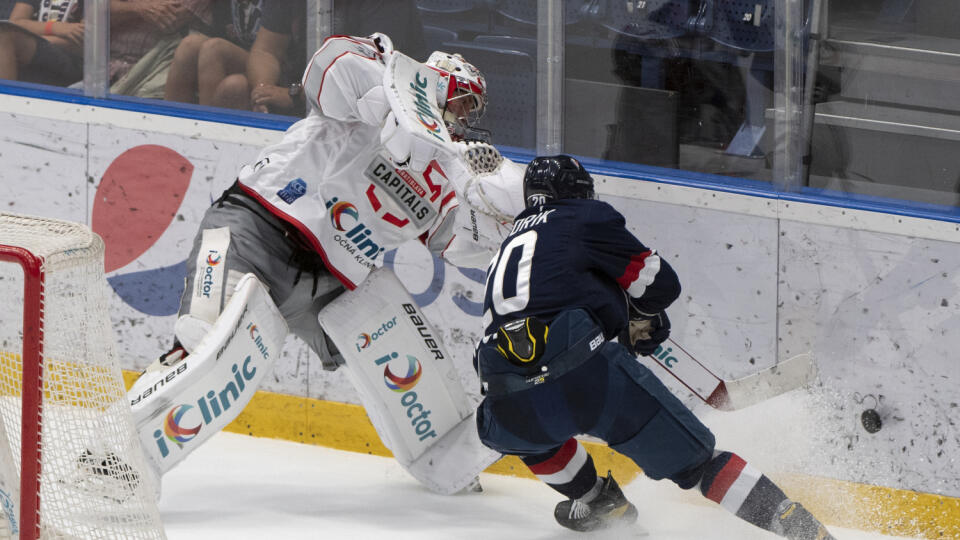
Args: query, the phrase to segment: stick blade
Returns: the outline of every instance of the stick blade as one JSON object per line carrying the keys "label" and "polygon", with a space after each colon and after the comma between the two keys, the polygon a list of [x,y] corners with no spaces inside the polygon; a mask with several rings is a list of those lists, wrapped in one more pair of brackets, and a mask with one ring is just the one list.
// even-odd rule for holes
{"label": "stick blade", "polygon": [[817,371],[812,356],[808,353],[803,353],[781,362],[769,368],[737,380],[725,381],[723,386],[726,392],[725,399],[718,397],[718,402],[723,404],[722,410],[734,410],[744,408],[806,385],[816,377]]}

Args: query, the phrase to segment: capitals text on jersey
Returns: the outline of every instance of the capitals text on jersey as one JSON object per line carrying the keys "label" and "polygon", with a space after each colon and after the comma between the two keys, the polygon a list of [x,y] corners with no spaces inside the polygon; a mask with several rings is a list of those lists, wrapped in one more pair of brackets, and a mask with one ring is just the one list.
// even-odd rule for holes
{"label": "capitals text on jersey", "polygon": [[398,170],[391,166],[387,160],[378,154],[368,166],[365,171],[365,175],[377,185],[383,187],[392,200],[396,202],[407,216],[420,226],[430,222],[436,217],[437,211],[425,200],[427,195],[426,190],[421,186],[405,171]]}

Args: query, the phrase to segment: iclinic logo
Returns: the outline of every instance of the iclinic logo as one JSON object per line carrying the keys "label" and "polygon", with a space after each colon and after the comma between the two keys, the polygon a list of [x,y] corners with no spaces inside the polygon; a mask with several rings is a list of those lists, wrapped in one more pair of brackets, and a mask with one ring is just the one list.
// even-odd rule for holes
{"label": "iclinic logo", "polygon": [[182,404],[171,409],[166,418],[164,425],[164,432],[167,438],[178,446],[182,448],[183,444],[193,439],[199,432],[203,423],[199,423],[194,427],[183,427],[180,424],[184,416],[189,410],[193,408],[192,405]]}
{"label": "iclinic logo", "polygon": [[352,218],[354,223],[358,222],[359,214],[357,209],[352,203],[344,201],[337,202],[334,198],[333,204],[329,205],[330,211],[331,224],[339,231],[346,231],[348,227],[347,223],[343,219],[344,216],[348,216]]}
{"label": "iclinic logo", "polygon": [[387,387],[395,392],[402,393],[409,391],[417,384],[422,374],[422,368],[417,358],[412,355],[406,355],[407,360],[406,371],[406,375],[400,376],[393,373],[390,369],[389,360],[397,358],[399,356],[395,351],[388,356],[377,361],[378,365],[382,361],[386,363],[384,367],[384,381]]}
{"label": "iclinic logo", "polygon": [[679,359],[672,355],[672,347],[667,347],[665,350],[662,345],[658,345],[654,353],[654,355],[657,359],[661,360],[665,367],[672,369],[674,365],[679,362]]}
{"label": "iclinic logo", "polygon": [[252,340],[257,347],[264,359],[269,359],[269,351],[267,346],[260,334],[259,329],[255,323],[249,323],[248,326],[249,334]]}
{"label": "iclinic logo", "polygon": [[[240,396],[255,391],[255,386],[247,386],[253,380],[257,372],[257,368],[253,363],[251,355],[247,355],[242,362],[233,364],[230,370],[233,375],[219,393],[213,389],[201,394],[195,402],[196,406],[189,404],[180,404],[170,410],[163,423],[163,430],[157,429],[152,433],[161,458],[166,458],[170,453],[170,448],[166,443],[165,439],[172,441],[180,448],[195,438],[203,425],[208,425],[225,413],[238,401],[245,403]],[[183,427],[187,414],[198,422],[195,427]],[[266,350],[260,350],[265,355]],[[190,412],[195,408],[197,412]],[[253,335],[253,327],[250,334]],[[244,392],[249,388],[249,392]]]}
{"label": "iclinic logo", "polygon": [[417,72],[415,76],[415,82],[410,82],[409,87],[414,98],[414,104],[416,108],[417,119],[428,131],[433,136],[442,141],[442,137],[439,135],[441,131],[441,123],[433,111],[426,93],[426,89],[429,83],[428,79],[423,77]]}
{"label": "iclinic logo", "polygon": [[[334,240],[349,253],[360,263],[370,267],[373,263],[363,258],[374,259],[385,250],[370,239],[371,229],[359,219],[359,212],[354,204],[344,201],[340,201],[335,197],[325,203],[330,215],[331,223],[336,230],[344,232],[334,234]],[[344,216],[348,216],[354,220],[351,224]]]}

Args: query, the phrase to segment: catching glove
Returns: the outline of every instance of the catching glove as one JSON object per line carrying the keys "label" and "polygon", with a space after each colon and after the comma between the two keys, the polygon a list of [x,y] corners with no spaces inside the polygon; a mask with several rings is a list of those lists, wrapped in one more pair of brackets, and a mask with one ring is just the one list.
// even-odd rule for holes
{"label": "catching glove", "polygon": [[428,136],[409,132],[397,122],[396,114],[392,111],[387,114],[380,136],[381,143],[390,154],[396,164],[416,172],[423,172],[433,159],[443,159],[453,151],[444,147],[442,142],[428,140]]}
{"label": "catching glove", "polygon": [[643,314],[632,318],[629,323],[629,340],[634,354],[647,356],[653,354],[659,345],[669,337],[671,324],[665,310],[652,315]]}

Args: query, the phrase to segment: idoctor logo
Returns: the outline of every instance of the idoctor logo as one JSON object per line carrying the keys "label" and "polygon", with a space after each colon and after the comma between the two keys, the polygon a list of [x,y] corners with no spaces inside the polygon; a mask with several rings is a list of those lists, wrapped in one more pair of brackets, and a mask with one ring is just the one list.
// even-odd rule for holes
{"label": "idoctor logo", "polygon": [[363,332],[358,335],[356,346],[358,353],[370,346],[374,342],[396,326],[397,317],[393,317],[392,319],[385,322],[378,328],[374,331],[370,333]]}
{"label": "idoctor logo", "polygon": [[222,261],[222,256],[218,250],[211,249],[208,253],[205,266],[202,271],[202,276],[197,285],[197,296],[201,296],[209,298],[215,281],[213,275],[215,267],[219,265]]}
{"label": "idoctor logo", "polygon": [[406,416],[411,419],[411,425],[421,441],[437,436],[428,418],[432,411],[428,409],[419,401],[417,393],[413,389],[419,381],[423,373],[422,367],[418,359],[412,355],[406,355],[405,370],[405,375],[399,376],[392,372],[390,368],[391,361],[400,357],[396,351],[376,359],[375,364],[384,366],[384,384],[391,390],[400,394],[400,405],[406,409]]}

